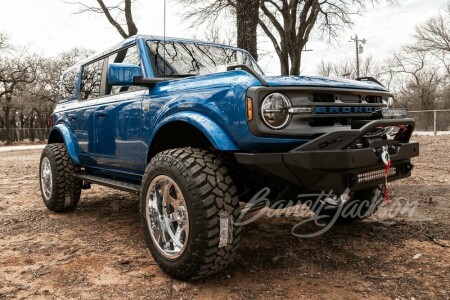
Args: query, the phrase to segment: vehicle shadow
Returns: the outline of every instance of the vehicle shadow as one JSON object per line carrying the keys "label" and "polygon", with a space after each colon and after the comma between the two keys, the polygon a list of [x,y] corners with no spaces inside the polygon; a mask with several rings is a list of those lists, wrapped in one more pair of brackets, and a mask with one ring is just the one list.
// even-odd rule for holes
{"label": "vehicle shadow", "polygon": [[[356,269],[368,271],[376,267],[379,271],[390,267],[383,264],[391,258],[390,254],[405,245],[405,242],[410,240],[430,242],[434,239],[450,239],[450,233],[448,225],[432,221],[416,222],[407,221],[402,219],[396,219],[385,222],[371,218],[349,224],[336,224],[323,234],[309,238],[298,238],[292,234],[294,226],[299,223],[302,219],[290,217],[279,217],[275,218],[262,218],[248,225],[244,226],[241,237],[242,242],[235,262],[231,268],[236,271],[247,271],[261,269],[267,270],[274,269],[318,269],[324,272],[336,270],[352,271]],[[312,221],[295,228],[294,232],[303,234],[317,232],[323,228]]]}
{"label": "vehicle shadow", "polygon": [[[433,221],[414,222],[401,219],[395,219],[385,222],[372,218],[362,221],[349,224],[336,224],[323,234],[310,238],[298,238],[292,234],[293,227],[304,219],[298,217],[282,216],[263,217],[243,227],[241,238],[241,244],[234,263],[228,268],[229,272],[252,272],[259,269],[264,270],[288,268],[308,269],[308,267],[321,269],[325,272],[338,269],[343,270],[351,270],[355,268],[368,269],[380,265],[388,258],[389,254],[405,244],[407,240],[429,241],[434,238],[441,239],[450,239],[450,233],[448,225]],[[77,222],[90,222],[90,230],[103,237],[108,237],[112,232],[114,240],[128,244],[131,237],[131,244],[139,246],[137,251],[147,251],[143,238],[142,228],[139,211],[139,200],[137,196],[125,193],[114,193],[88,199],[81,202],[77,212]],[[310,221],[294,229],[296,233],[314,233],[324,228]],[[107,233],[101,232],[108,227]]]}

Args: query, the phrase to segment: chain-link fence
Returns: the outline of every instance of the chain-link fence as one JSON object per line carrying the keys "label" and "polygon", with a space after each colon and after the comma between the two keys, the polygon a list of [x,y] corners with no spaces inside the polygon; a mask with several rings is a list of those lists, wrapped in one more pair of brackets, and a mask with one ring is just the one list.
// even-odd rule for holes
{"label": "chain-link fence", "polygon": [[51,128],[11,128],[8,130],[4,128],[0,128],[0,142],[6,142],[9,134],[9,142],[32,142],[45,141],[48,137],[49,132]]}
{"label": "chain-link fence", "polygon": [[[424,110],[422,111],[408,111],[408,117],[415,119],[416,123],[415,133],[420,134],[434,135],[445,134],[450,134],[450,110]],[[10,128],[9,130],[10,142],[32,142],[45,141],[48,137],[50,128]],[[4,128],[0,128],[0,142],[6,142],[8,131]]]}
{"label": "chain-link fence", "polygon": [[415,119],[416,123],[415,132],[418,134],[430,134],[434,135],[443,134],[450,134],[450,110],[426,110],[422,111],[408,111],[408,117]]}

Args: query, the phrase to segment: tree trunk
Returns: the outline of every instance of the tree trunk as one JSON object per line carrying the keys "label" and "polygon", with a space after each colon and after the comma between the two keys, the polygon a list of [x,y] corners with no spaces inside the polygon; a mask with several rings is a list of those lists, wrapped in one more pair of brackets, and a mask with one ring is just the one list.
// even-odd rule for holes
{"label": "tree trunk", "polygon": [[11,140],[14,144],[14,142],[18,142],[18,132],[16,124],[16,111],[15,109],[10,112],[11,121],[10,119],[10,126]]}
{"label": "tree trunk", "polygon": [[6,145],[10,145],[12,143],[10,129],[10,106],[11,98],[8,94],[5,98],[5,105],[3,108],[4,112],[5,124],[5,131],[6,141]]}
{"label": "tree trunk", "polygon": [[23,111],[21,111],[20,114],[19,119],[20,117],[20,121],[19,138],[18,136],[19,141],[23,141],[26,137],[25,136],[24,126],[25,122],[25,117],[23,113]]}
{"label": "tree trunk", "polygon": [[237,46],[248,51],[253,57],[256,61],[258,59],[257,48],[257,28],[259,17],[259,10],[260,0],[238,0],[236,4],[237,35]]}
{"label": "tree trunk", "polygon": [[281,72],[282,77],[283,76],[288,76],[289,74],[289,53],[288,53],[286,45],[283,44],[285,43],[281,43],[281,52],[279,56]]}
{"label": "tree trunk", "polygon": [[296,50],[295,52],[294,50],[294,55],[290,57],[291,61],[290,75],[300,75],[300,71],[301,55],[301,51]]}
{"label": "tree trunk", "polygon": [[29,119],[29,126],[30,130],[29,137],[30,141],[33,142],[35,141],[35,137],[34,122],[34,115],[32,111],[31,117]]}
{"label": "tree trunk", "polygon": [[42,129],[46,126],[44,124],[46,121],[44,117],[43,119],[42,113],[39,113],[37,122],[39,129],[37,129],[38,135],[39,142],[40,141],[44,141],[45,139],[45,135],[44,131],[46,130]]}

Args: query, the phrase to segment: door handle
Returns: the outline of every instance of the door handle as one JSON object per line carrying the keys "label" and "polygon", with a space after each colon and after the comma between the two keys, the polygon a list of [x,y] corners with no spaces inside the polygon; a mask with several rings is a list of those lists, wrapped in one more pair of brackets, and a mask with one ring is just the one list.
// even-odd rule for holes
{"label": "door handle", "polygon": [[106,117],[107,115],[108,114],[104,111],[99,111],[95,112],[95,115],[99,118]]}
{"label": "door handle", "polygon": [[77,119],[77,115],[75,114],[68,114],[68,119],[69,117],[70,121],[75,121]]}

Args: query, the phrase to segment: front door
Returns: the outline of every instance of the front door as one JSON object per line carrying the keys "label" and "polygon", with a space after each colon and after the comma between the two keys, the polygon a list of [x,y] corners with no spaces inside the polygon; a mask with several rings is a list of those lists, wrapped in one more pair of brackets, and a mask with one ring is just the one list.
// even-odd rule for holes
{"label": "front door", "polygon": [[133,173],[138,173],[142,167],[144,151],[140,142],[141,130],[141,104],[145,90],[140,90],[131,92],[114,95],[105,98],[105,103],[97,107],[94,113],[95,141],[95,155],[98,165],[104,168],[122,172]]}
{"label": "front door", "polygon": [[81,91],[81,98],[88,106],[83,113],[84,129],[80,133],[83,137],[84,143],[82,147],[88,154],[90,162],[88,164],[92,170],[113,175],[139,175],[145,167],[146,157],[146,152],[140,141],[141,135],[141,107],[144,94],[148,93],[147,89],[133,86],[109,86],[107,78],[108,63],[125,63],[137,65],[141,65],[139,54],[136,46],[132,45],[117,51],[92,63],[83,66],[83,73]]}

